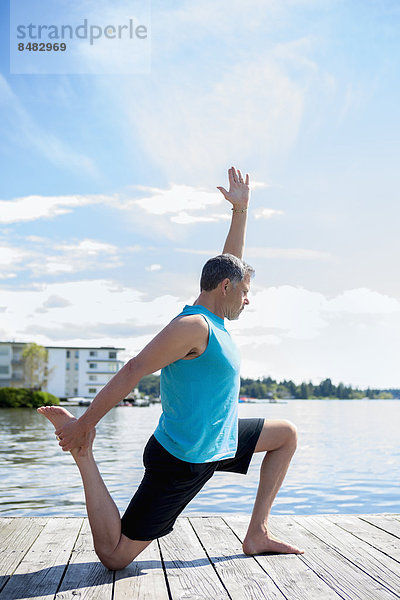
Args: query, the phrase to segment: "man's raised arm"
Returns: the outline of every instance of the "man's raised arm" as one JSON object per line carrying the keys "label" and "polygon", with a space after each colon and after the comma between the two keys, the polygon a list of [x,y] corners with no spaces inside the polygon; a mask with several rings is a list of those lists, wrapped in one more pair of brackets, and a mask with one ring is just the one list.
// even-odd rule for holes
{"label": "man's raised arm", "polygon": [[244,180],[240,170],[232,167],[228,170],[229,184],[229,192],[222,187],[217,188],[232,205],[232,219],[230,227],[222,253],[228,253],[242,259],[244,251],[247,220],[247,212],[250,196],[249,174],[246,174]]}

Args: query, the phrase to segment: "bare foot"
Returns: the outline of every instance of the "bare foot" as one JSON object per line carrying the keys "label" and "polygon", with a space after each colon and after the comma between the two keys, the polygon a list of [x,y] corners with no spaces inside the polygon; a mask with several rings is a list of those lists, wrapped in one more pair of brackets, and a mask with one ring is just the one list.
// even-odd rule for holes
{"label": "bare foot", "polygon": [[[77,420],[69,411],[62,407],[58,406],[44,406],[37,409],[37,412],[41,414],[47,418],[54,426],[56,430],[65,425],[66,423]],[[75,458],[80,448],[75,448],[70,452]],[[91,446],[93,442],[95,437],[95,432],[93,429],[93,433],[91,432],[90,438]]]}
{"label": "bare foot", "polygon": [[58,406],[43,406],[39,408],[38,407],[37,412],[43,415],[53,424],[56,429],[63,426],[68,422],[76,419],[69,411],[62,407]]}
{"label": "bare foot", "polygon": [[268,532],[261,532],[252,535],[251,538],[246,538],[243,543],[243,552],[248,555],[266,553],[303,554],[305,550],[301,550],[296,547],[275,538]]}

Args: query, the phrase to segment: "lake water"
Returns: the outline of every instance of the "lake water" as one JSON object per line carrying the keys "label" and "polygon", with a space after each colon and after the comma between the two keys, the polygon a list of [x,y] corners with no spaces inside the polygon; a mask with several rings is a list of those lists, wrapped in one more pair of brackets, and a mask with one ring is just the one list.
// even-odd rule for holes
{"label": "lake water", "polygon": [[[299,432],[299,445],[285,481],[273,506],[273,514],[367,513],[400,512],[400,462],[399,431],[400,401],[289,400],[286,404],[239,404],[240,417],[288,418],[297,425]],[[50,424],[32,409],[0,409],[0,511],[2,516],[85,515],[84,496],[78,471],[71,457],[59,449]],[[123,407],[113,409],[98,426],[95,447],[95,455],[105,481],[120,510],[125,509],[142,476],[142,451],[147,440],[155,428],[161,411],[159,404],[148,407]],[[216,473],[184,512],[189,513],[250,513],[255,497],[262,454],[256,454],[247,476],[225,473]],[[77,407],[70,410],[78,417],[86,409]]]}

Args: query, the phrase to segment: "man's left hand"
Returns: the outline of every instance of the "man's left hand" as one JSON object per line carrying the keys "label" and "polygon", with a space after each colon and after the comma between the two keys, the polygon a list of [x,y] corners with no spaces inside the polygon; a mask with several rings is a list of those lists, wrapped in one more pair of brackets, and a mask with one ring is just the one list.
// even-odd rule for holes
{"label": "man's left hand", "polygon": [[234,209],[243,209],[248,207],[250,196],[249,174],[246,174],[244,179],[240,170],[232,167],[228,170],[229,184],[229,191],[222,187],[217,187],[228,201],[232,204]]}

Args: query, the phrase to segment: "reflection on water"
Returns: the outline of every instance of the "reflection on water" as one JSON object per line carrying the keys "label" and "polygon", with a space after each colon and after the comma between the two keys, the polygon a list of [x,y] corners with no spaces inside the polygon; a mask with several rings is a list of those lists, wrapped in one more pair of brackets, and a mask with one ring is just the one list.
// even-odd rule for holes
{"label": "reflection on water", "polygon": [[[292,400],[285,404],[259,404],[239,405],[240,416],[290,419],[297,425],[299,432],[299,446],[283,486],[275,502],[272,513],[277,514],[361,513],[400,512],[400,454],[398,440],[399,401],[308,401]],[[0,511],[3,515],[85,515],[84,497],[78,470],[68,453],[62,453],[55,439],[52,426],[32,409],[1,409],[0,414]],[[160,414],[159,405],[146,408],[126,407],[113,409],[98,426],[94,451],[100,470],[109,489],[121,511],[125,509],[142,476],[142,451],[147,440],[155,428]],[[262,455],[254,457],[247,476],[218,472],[186,509],[186,513],[250,512],[255,496]],[[86,409],[78,407],[70,409],[77,417]]]}

